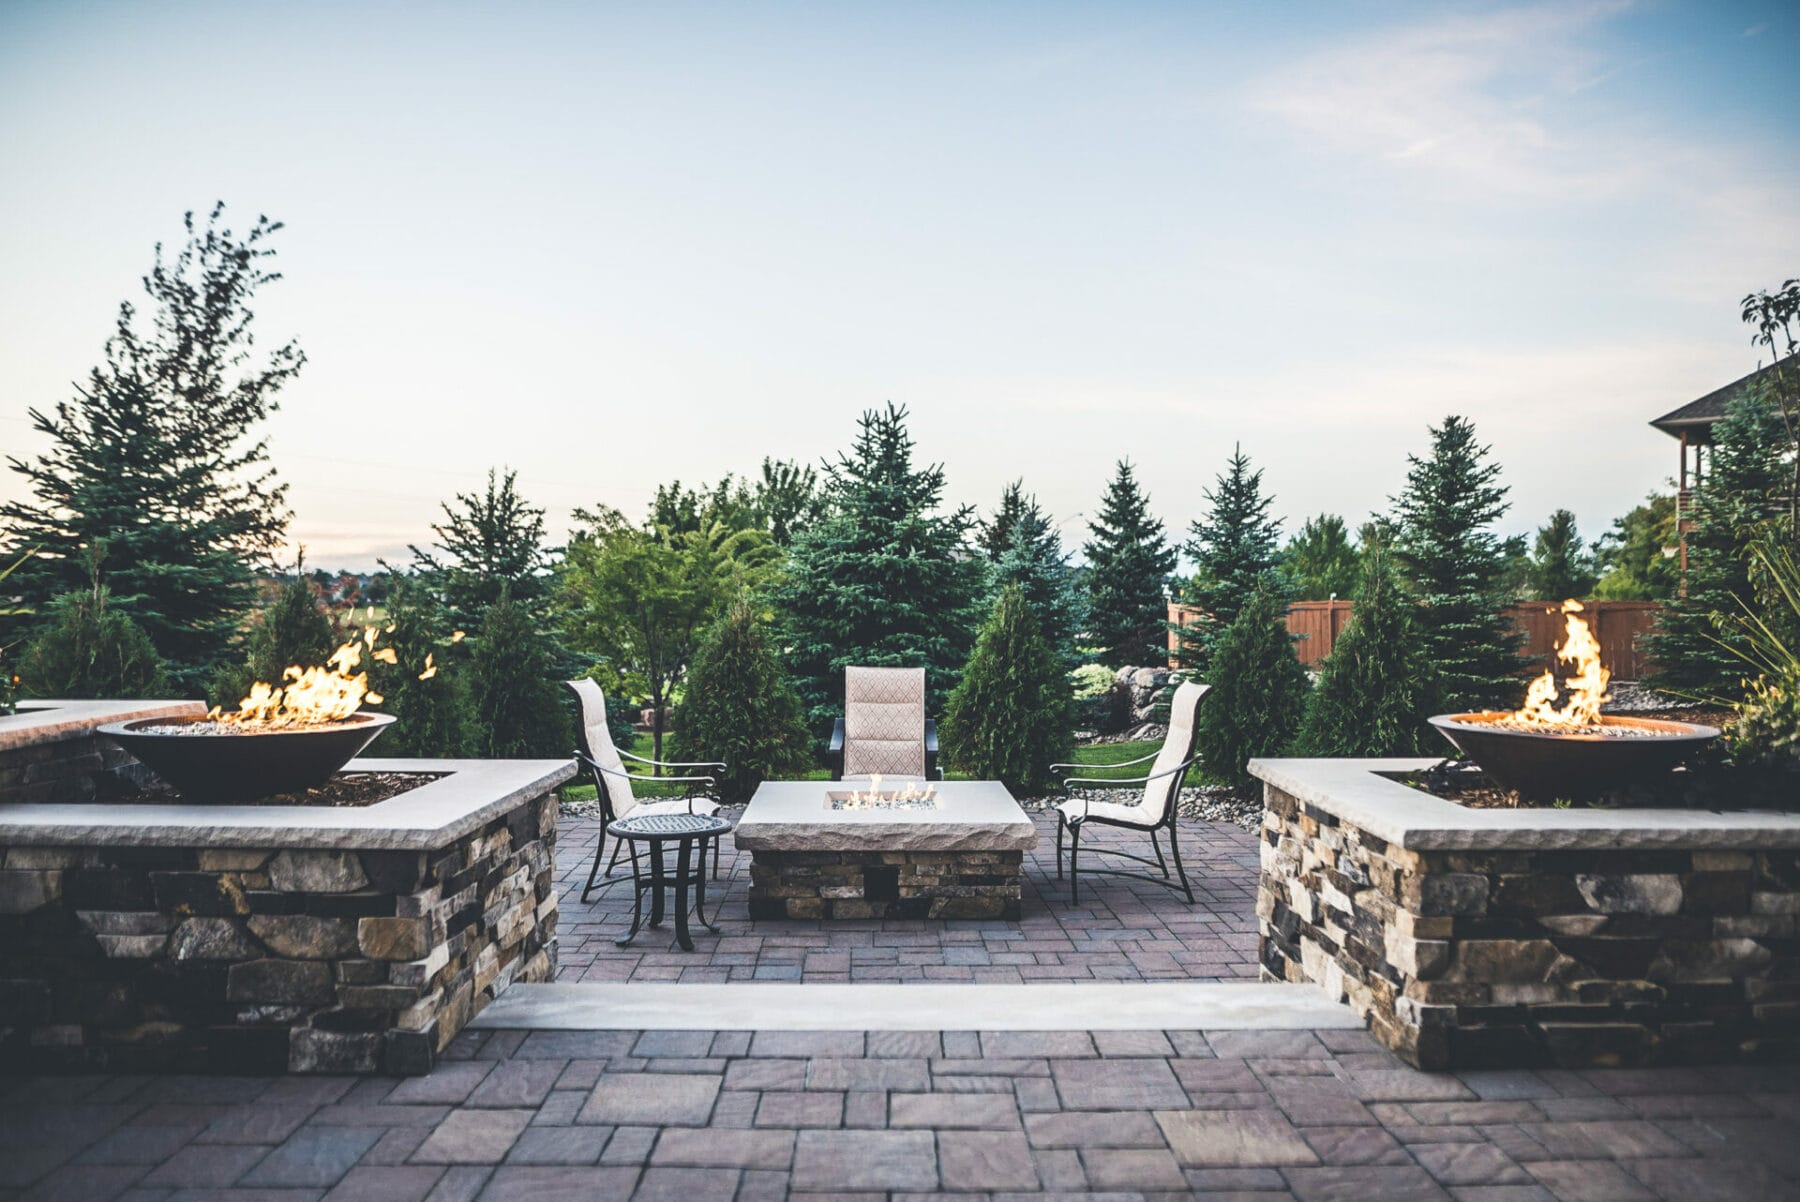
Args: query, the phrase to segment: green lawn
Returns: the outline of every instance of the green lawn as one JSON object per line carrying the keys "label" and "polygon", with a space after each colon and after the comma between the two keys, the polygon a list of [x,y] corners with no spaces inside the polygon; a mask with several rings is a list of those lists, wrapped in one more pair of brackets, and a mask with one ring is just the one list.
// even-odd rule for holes
{"label": "green lawn", "polygon": [[[1122,779],[1147,774],[1151,765],[1147,763],[1119,768],[1107,767],[1155,752],[1161,745],[1156,740],[1080,747],[1073,752],[1072,761],[1086,766],[1081,775]],[[643,798],[680,797],[683,787],[675,785],[639,784],[634,786],[635,795]],[[591,800],[594,796],[593,785],[585,784],[565,786],[560,794],[568,801]],[[639,734],[627,751],[648,757],[653,755],[652,738],[646,734]],[[829,775],[825,768],[819,767],[805,774],[803,779],[826,780]],[[665,738],[665,757],[680,758],[680,753],[671,739]],[[1197,767],[1190,770],[1186,784],[1195,785],[1202,783]],[[646,766],[625,761],[632,772],[648,772]],[[949,771],[948,780],[967,779],[966,775]]]}

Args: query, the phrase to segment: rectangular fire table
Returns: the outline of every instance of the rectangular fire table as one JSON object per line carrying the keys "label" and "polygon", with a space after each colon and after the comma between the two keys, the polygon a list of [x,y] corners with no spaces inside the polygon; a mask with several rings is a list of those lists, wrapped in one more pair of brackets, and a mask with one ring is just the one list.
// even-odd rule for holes
{"label": "rectangular fire table", "polygon": [[754,918],[862,919],[874,917],[1019,918],[1023,853],[1037,845],[1037,829],[1003,785],[996,781],[937,782],[927,802],[904,796],[905,786],[887,786],[871,801],[869,787],[837,782],[766,782],[758,788],[735,831],[736,846],[751,853],[750,915]]}

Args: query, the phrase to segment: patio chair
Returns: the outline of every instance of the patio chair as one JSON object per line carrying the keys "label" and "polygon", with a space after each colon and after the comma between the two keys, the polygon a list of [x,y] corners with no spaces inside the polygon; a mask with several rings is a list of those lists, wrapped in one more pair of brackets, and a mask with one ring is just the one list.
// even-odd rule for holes
{"label": "patio chair", "polygon": [[[1137,796],[1130,802],[1095,801],[1090,795],[1069,796],[1057,806],[1057,878],[1062,879],[1065,831],[1069,841],[1069,868],[1072,903],[1079,904],[1079,874],[1116,876],[1147,881],[1183,893],[1188,904],[1195,902],[1179,853],[1177,816],[1179,791],[1188,769],[1194,762],[1198,710],[1210,686],[1189,682],[1179,685],[1171,702],[1169,728],[1163,745],[1156,753],[1110,766],[1125,766],[1154,761],[1147,776],[1120,779],[1071,776],[1063,782],[1065,795],[1077,786],[1085,790],[1138,786]],[[1111,856],[1159,868],[1160,875],[1121,869],[1080,867],[1081,833],[1089,823],[1145,832],[1150,836],[1155,861],[1117,849],[1089,846],[1089,854]],[[1176,874],[1172,879],[1158,840],[1158,832],[1166,829]],[[1089,764],[1053,764],[1052,770],[1092,768]]]}
{"label": "patio chair", "polygon": [[845,669],[845,717],[836,720],[829,745],[829,760],[832,780],[858,779],[876,775],[893,781],[940,779],[936,725],[925,713],[925,673],[923,668],[869,667],[850,666]]}
{"label": "patio chair", "polygon": [[[717,781],[713,774],[662,776],[633,775],[624,768],[624,758],[655,767],[682,769],[705,768],[723,770],[723,762],[662,762],[617,749],[606,719],[606,702],[602,688],[590,678],[565,682],[577,698],[581,712],[577,730],[580,747],[573,754],[593,780],[601,813],[600,831],[593,864],[580,900],[587,902],[601,873],[607,838],[607,826],[613,821],[631,816],[682,813],[712,815],[718,808],[717,803],[702,794],[716,791]],[[686,785],[684,797],[639,802],[633,791],[633,782]],[[612,876],[625,840],[615,840],[611,861],[606,863],[600,888],[632,878]],[[718,878],[718,839],[710,839],[713,877]]]}

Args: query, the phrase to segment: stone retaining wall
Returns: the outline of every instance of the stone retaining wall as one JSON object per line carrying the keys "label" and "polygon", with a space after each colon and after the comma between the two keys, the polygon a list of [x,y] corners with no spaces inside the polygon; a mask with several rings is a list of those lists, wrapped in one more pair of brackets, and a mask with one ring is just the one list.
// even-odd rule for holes
{"label": "stone retaining wall", "polygon": [[1352,1006],[1386,1045],[1421,1068],[1636,1065],[1657,1062],[1793,1059],[1800,1048],[1800,852],[1755,847],[1684,849],[1678,845],[1632,850],[1408,850],[1271,785],[1266,785],[1258,909],[1264,979],[1317,982]]}
{"label": "stone retaining wall", "polygon": [[511,981],[546,981],[554,974],[556,912],[552,864],[557,812],[554,794],[528,800],[435,851],[0,845],[0,1072],[48,1070],[425,1073],[461,1027]]}
{"label": "stone retaining wall", "polygon": [[751,918],[861,919],[887,917],[916,918],[1020,918],[1022,899],[1022,851],[953,852],[775,851],[756,849],[752,854],[749,906]]}

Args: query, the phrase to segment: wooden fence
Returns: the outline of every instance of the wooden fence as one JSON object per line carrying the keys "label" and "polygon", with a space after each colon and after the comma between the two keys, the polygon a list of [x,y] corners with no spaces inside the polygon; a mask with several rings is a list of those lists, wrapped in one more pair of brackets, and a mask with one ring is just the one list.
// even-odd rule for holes
{"label": "wooden fence", "polygon": [[[1639,680],[1647,669],[1647,659],[1640,646],[1640,638],[1654,627],[1660,606],[1652,601],[1589,601],[1583,611],[1601,647],[1602,662],[1616,680]],[[1287,626],[1298,639],[1295,649],[1300,660],[1310,668],[1329,655],[1349,621],[1354,603],[1348,600],[1295,602],[1288,610]],[[1550,667],[1565,626],[1558,603],[1533,602],[1516,605],[1508,612],[1526,638],[1522,654],[1539,665],[1535,670]],[[1170,604],[1167,618],[1172,624],[1189,625],[1199,613],[1189,606]],[[1170,667],[1178,666],[1178,638],[1172,630],[1169,637]]]}

